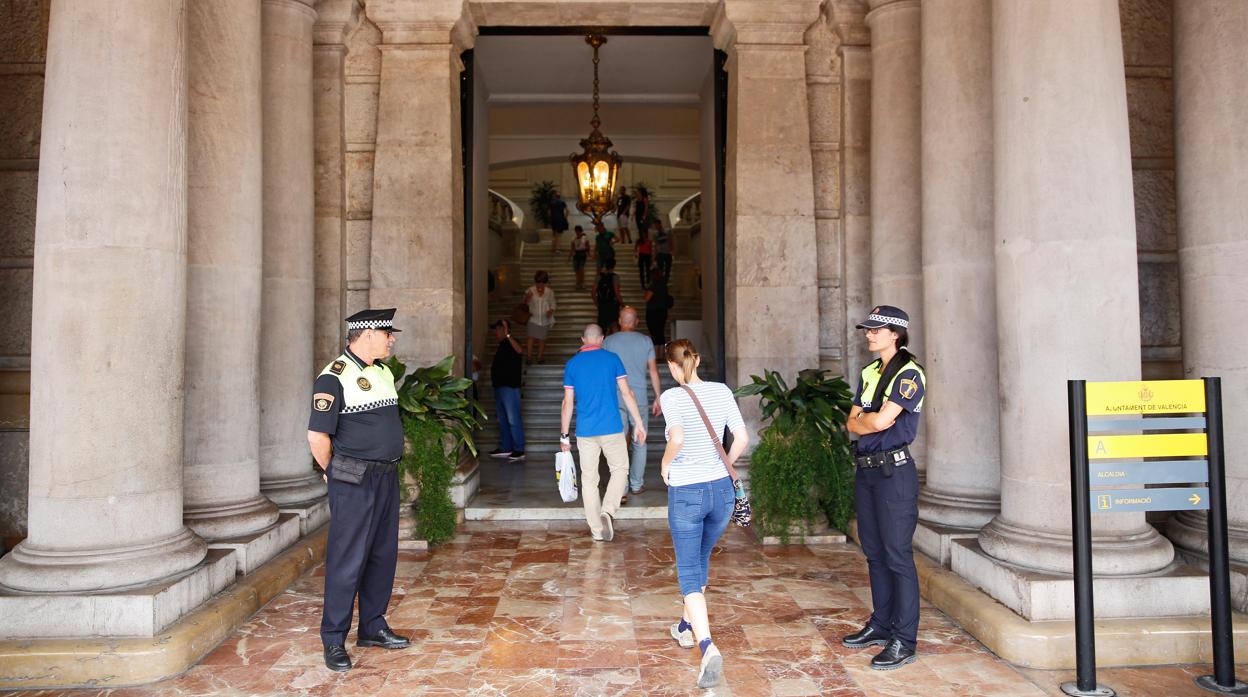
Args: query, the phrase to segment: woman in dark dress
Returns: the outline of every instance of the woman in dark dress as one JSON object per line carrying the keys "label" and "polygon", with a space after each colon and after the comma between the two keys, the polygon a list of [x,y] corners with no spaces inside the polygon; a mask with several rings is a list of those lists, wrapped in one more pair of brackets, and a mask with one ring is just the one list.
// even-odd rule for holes
{"label": "woman in dark dress", "polygon": [[651,269],[650,284],[645,295],[646,307],[646,322],[652,340],[656,346],[666,345],[666,324],[669,311],[674,304],[674,300],[669,292],[666,277],[659,269]]}

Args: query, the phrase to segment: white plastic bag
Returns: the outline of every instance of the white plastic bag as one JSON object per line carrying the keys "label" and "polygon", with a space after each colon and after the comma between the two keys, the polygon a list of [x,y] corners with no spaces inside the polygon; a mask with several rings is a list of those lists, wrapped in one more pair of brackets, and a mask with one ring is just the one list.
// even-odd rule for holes
{"label": "white plastic bag", "polygon": [[558,451],[556,455],[555,466],[555,472],[559,490],[562,499],[565,503],[577,501],[578,496],[578,490],[576,478],[576,465],[571,452]]}

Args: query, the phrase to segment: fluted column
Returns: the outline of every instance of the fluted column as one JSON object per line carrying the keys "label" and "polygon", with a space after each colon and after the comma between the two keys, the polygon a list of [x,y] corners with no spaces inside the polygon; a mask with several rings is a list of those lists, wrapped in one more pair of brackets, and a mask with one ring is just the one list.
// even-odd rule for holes
{"label": "fluted column", "polygon": [[[998,342],[1002,446],[1001,513],[979,533],[981,548],[998,560],[1037,570],[1071,572],[1070,492],[1065,379],[1134,380],[1141,376],[1135,228],[1125,84],[1117,0],[998,0],[993,4],[994,184]],[[1100,575],[1137,574],[1160,570],[1173,560],[1173,548],[1137,513],[1095,516],[1093,570]],[[978,331],[965,337],[968,342],[992,340]]]}
{"label": "fluted column", "polygon": [[184,448],[184,520],[191,529],[208,539],[243,536],[264,529],[277,521],[278,507],[259,493],[259,345],[260,329],[262,224],[261,176],[260,5],[254,0],[217,0],[188,6],[189,140],[188,165],[188,264],[185,437]]}
{"label": "fluted column", "polygon": [[920,519],[925,523],[976,530],[988,522],[999,509],[1000,471],[997,362],[995,286],[993,256],[992,156],[992,60],[990,0],[925,0],[922,7],[922,200],[923,322],[926,340],[926,364],[929,384],[924,406],[927,441],[927,478],[919,500]]}
{"label": "fluted column", "polygon": [[29,537],[0,561],[0,585],[28,591],[84,591],[143,584],[190,569],[205,557],[205,544],[182,524],[183,387],[186,304],[186,59],[184,6],[182,0],[98,0],[55,3],[50,19],[37,205],[33,313],[29,514]]}
{"label": "fluted column", "polygon": [[909,331],[909,347],[922,361],[925,318],[918,315],[922,307],[920,97],[920,0],[871,0],[866,22],[871,32],[871,60],[872,64],[870,190],[871,212],[871,305],[888,304],[900,307],[916,317]]}
{"label": "fluted column", "polygon": [[[1231,558],[1248,564],[1248,500],[1241,494],[1248,490],[1248,363],[1243,348],[1248,332],[1248,287],[1242,272],[1248,265],[1248,141],[1248,83],[1243,72],[1248,61],[1248,3],[1237,0],[1204,0],[1174,4],[1177,197],[1184,368],[1185,378],[1221,376],[1227,460],[1228,516]],[[1180,513],[1170,524],[1167,532],[1177,545],[1200,556],[1208,554],[1205,514]]]}
{"label": "fluted column", "polygon": [[261,490],[278,504],[293,504],[324,496],[326,486],[312,470],[306,437],[312,379],[316,373],[313,360],[314,320],[313,252],[314,234],[312,65],[312,29],[316,15],[309,0],[262,0],[263,217],[263,289],[260,355],[260,420]]}

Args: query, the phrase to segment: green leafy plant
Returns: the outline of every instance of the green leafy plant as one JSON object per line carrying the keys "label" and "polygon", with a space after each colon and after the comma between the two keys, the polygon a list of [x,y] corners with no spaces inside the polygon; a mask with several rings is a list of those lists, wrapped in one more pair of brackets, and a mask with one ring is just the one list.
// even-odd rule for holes
{"label": "green leafy plant", "polygon": [[417,535],[431,544],[445,542],[453,536],[456,524],[456,510],[450,495],[450,485],[454,476],[461,448],[467,448],[475,457],[477,450],[472,434],[486,414],[479,404],[466,394],[473,382],[469,379],[452,375],[454,356],[448,356],[434,366],[418,368],[407,375],[405,364],[393,357],[388,361],[397,385],[398,402],[407,444],[400,466],[404,501],[412,501],[406,482],[410,479],[416,488],[415,509]]}
{"label": "green leafy plant", "polygon": [[751,496],[759,532],[767,536],[778,536],[786,544],[794,527],[807,530],[819,512],[823,512],[834,527],[845,530],[853,513],[853,469],[850,442],[844,426],[853,404],[849,386],[841,377],[829,377],[827,370],[808,369],[799,372],[793,388],[775,371],[765,371],[763,376],[751,376],[753,382],[736,389],[737,397],[760,396],[762,415],[769,424],[763,431],[760,443],[751,456],[750,479]]}
{"label": "green leafy plant", "polygon": [[558,190],[553,181],[545,180],[534,185],[529,201],[530,209],[539,228],[547,228],[551,226],[550,213],[550,207]]}

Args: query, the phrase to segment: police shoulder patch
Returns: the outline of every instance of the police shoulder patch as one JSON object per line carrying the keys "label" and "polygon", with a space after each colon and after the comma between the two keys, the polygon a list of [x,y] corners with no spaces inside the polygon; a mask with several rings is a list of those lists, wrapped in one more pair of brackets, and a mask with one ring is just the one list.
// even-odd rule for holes
{"label": "police shoulder patch", "polygon": [[918,385],[915,380],[908,378],[900,380],[898,390],[901,397],[908,400],[913,398],[918,393]]}
{"label": "police shoulder patch", "polygon": [[335,399],[334,395],[327,393],[316,393],[313,397],[313,409],[319,412],[328,412],[332,406]]}
{"label": "police shoulder patch", "polygon": [[330,368],[330,372],[336,375],[340,375],[344,372],[346,365],[344,361],[340,360],[335,360],[332,364]]}

